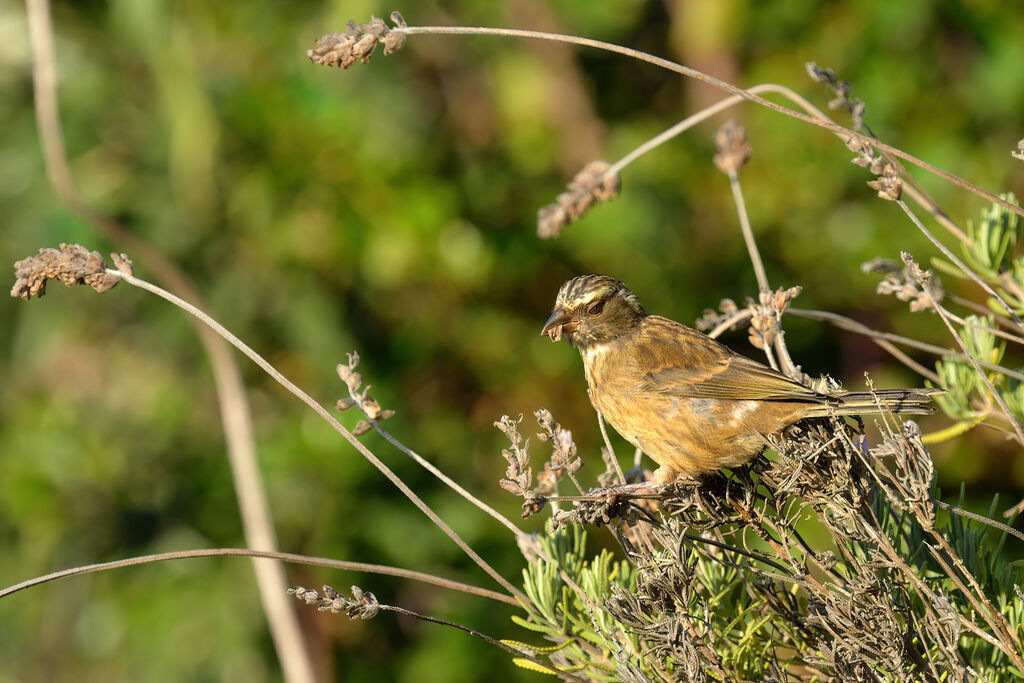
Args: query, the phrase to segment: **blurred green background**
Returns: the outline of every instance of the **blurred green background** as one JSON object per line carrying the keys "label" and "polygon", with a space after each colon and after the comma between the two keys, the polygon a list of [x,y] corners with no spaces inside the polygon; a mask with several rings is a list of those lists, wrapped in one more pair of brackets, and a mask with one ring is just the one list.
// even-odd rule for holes
{"label": "blurred green background", "polygon": [[[333,367],[352,349],[361,352],[363,374],[384,406],[399,411],[388,426],[398,437],[514,519],[518,501],[500,489],[502,439],[491,423],[503,414],[524,415],[524,434],[533,434],[532,410],[545,406],[577,436],[588,482],[600,471],[599,438],[576,351],[537,336],[561,281],[578,273],[605,272],[626,281],[650,310],[690,323],[724,296],[739,300],[757,290],[724,177],[711,165],[713,131],[731,115],[746,125],[755,156],[740,174],[772,286],[803,285],[797,306],[837,311],[884,329],[948,345],[941,321],[874,294],[875,278],[860,273],[861,261],[906,250],[925,261],[935,253],[893,204],[877,200],[835,136],[748,104],[701,126],[625,170],[623,195],[548,242],[535,238],[534,215],[592,158],[611,160],[722,95],[650,66],[592,50],[498,38],[412,37],[403,51],[344,72],[309,65],[304,53],[318,36],[399,8],[411,25],[495,25],[568,32],[644,49],[746,86],[769,81],[789,85],[821,106],[830,98],[803,71],[806,60],[836,69],[868,106],[867,121],[881,138],[992,191],[1024,192],[1024,165],[1008,157],[1024,130],[1024,14],[996,0],[843,2],[718,0],[594,3],[589,1],[423,2],[397,7],[370,1],[221,3],[117,0],[55,3],[61,110],[74,177],[87,200],[118,218],[187,271],[219,319],[325,405],[343,395]],[[42,302],[0,301],[0,585],[61,568],[171,549],[243,545],[208,363],[182,312],[125,285],[104,296],[56,285]],[[248,560],[208,558],[142,567],[52,583],[0,601],[0,681],[280,681]],[[260,455],[282,550],[414,568],[490,587],[490,580],[326,425],[244,360]],[[5,0],[0,3],[0,261],[8,263],[63,241],[114,251],[56,200],[46,178],[35,130],[25,7]],[[512,667],[507,654],[458,632],[385,614],[363,623],[302,608],[300,617],[322,680],[458,681],[538,678]],[[977,430],[958,442],[934,447],[942,487],[949,492],[965,481],[971,505],[983,510],[996,492],[1007,507],[1024,492],[1024,457],[995,433]],[[499,638],[531,638],[508,620],[513,610],[408,582],[290,566],[290,581],[307,586],[360,584],[386,602],[466,623]],[[881,387],[921,382],[866,341],[809,321],[786,319],[790,349],[808,373],[828,372],[855,388],[867,369]],[[363,439],[507,577],[517,582],[523,561],[509,535],[371,433]],[[922,173],[915,176],[959,224],[977,215],[984,202]],[[725,341],[754,355],[741,333]],[[925,420],[925,431],[949,424],[938,416]],[[536,466],[548,451],[532,439]]]}

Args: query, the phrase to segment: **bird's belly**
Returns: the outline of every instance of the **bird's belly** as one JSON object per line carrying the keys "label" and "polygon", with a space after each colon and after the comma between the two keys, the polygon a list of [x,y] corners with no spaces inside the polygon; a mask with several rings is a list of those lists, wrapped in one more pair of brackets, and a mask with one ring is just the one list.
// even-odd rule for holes
{"label": "bird's belly", "polygon": [[659,464],[689,475],[696,475],[743,464],[764,448],[765,440],[752,419],[758,407],[757,402],[688,398],[674,398],[648,392],[606,392],[592,389],[595,405],[610,424],[628,441],[641,449]]}

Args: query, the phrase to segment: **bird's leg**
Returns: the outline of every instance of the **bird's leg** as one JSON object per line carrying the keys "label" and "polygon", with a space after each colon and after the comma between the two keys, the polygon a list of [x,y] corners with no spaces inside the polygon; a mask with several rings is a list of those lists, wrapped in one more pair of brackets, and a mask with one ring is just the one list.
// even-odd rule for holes
{"label": "bird's leg", "polygon": [[666,487],[674,483],[680,474],[677,470],[665,465],[661,465],[654,473],[651,480],[652,484],[658,487]]}
{"label": "bird's leg", "polygon": [[630,483],[622,485],[615,485],[608,488],[610,492],[626,494],[634,494],[638,495],[647,494],[664,495],[678,481],[686,480],[686,477],[681,477],[679,472],[667,466],[660,466],[652,475],[642,469],[634,468],[626,473],[626,478]]}

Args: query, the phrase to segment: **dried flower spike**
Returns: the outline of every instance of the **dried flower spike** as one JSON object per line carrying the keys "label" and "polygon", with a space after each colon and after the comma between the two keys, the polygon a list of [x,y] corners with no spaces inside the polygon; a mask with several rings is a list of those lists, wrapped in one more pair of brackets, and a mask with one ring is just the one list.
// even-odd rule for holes
{"label": "dried flower spike", "polygon": [[339,364],[336,368],[340,379],[345,382],[352,393],[358,390],[362,383],[362,375],[354,370],[358,366],[359,360],[359,353],[353,352],[348,355],[349,360],[348,364]]}
{"label": "dried flower spike", "polygon": [[512,420],[507,414],[493,424],[509,438],[512,450],[504,449],[500,452],[507,462],[506,477],[499,482],[500,486],[514,495],[525,496],[529,493],[532,485],[532,470],[529,464],[528,442],[524,443],[521,435],[518,430],[518,420]]}
{"label": "dried flower spike", "polygon": [[346,32],[328,34],[318,39],[315,48],[307,51],[307,55],[312,63],[327,66],[336,66],[345,70],[357,61],[368,64],[378,43],[384,43],[384,55],[392,54],[404,45],[406,36],[402,31],[406,26],[404,18],[397,12],[392,12],[391,18],[396,27],[390,29],[383,20],[373,16],[368,24],[358,25],[350,19]]}
{"label": "dried flower spike", "polygon": [[719,170],[728,175],[735,174],[751,157],[752,151],[746,137],[745,130],[741,125],[731,119],[721,126],[714,136],[714,141],[716,153],[713,159],[716,166]]}
{"label": "dried flower spike", "polygon": [[879,197],[884,199],[896,201],[900,199],[902,194],[902,180],[899,175],[899,170],[893,163],[886,163],[879,178],[867,183],[868,186],[876,190]]}
{"label": "dried flower spike", "polygon": [[801,293],[802,289],[799,285],[786,289],[780,288],[774,292],[768,291],[760,292],[757,305],[748,299],[749,304],[753,310],[749,331],[749,340],[752,345],[762,350],[773,344],[775,340],[781,333],[780,321],[783,314],[789,308],[791,301]]}
{"label": "dried flower spike", "polygon": [[[883,274],[886,278],[876,286],[876,293],[884,295],[894,294],[899,300],[909,302],[911,312],[918,312],[932,308],[932,301],[939,301],[945,296],[941,281],[931,273],[927,271],[927,277],[921,277],[922,271],[912,260],[902,266],[896,262],[877,258],[861,265],[862,272]],[[926,286],[927,294],[923,291]]]}
{"label": "dried flower spike", "polygon": [[606,161],[592,161],[575,176],[568,186],[568,191],[558,195],[555,202],[539,209],[537,219],[537,235],[543,239],[557,237],[564,228],[581,217],[594,205],[608,201],[617,197],[621,189],[621,181],[617,173],[607,174],[610,166]]}
{"label": "dried flower spike", "polygon": [[316,605],[318,610],[333,613],[345,612],[350,619],[371,619],[379,613],[381,607],[373,593],[364,591],[357,586],[351,586],[352,596],[351,600],[328,585],[324,585],[322,589],[323,595],[314,590],[301,587],[289,588],[286,592],[309,605]]}
{"label": "dried flower spike", "polygon": [[[40,249],[38,255],[19,260],[14,264],[16,281],[11,291],[11,296],[28,300],[33,296],[42,297],[45,293],[47,281],[57,278],[67,286],[88,285],[101,294],[114,287],[121,279],[118,275],[107,272],[108,266],[98,251],[89,251],[81,245],[61,243],[60,249],[46,248]],[[112,254],[112,259],[120,272],[130,275],[132,271],[132,264],[125,254]]]}
{"label": "dried flower spike", "polygon": [[812,80],[822,83],[831,91],[834,97],[827,105],[831,109],[846,108],[851,116],[853,130],[860,130],[864,128],[863,120],[866,109],[865,103],[859,99],[851,97],[852,89],[849,81],[839,79],[835,72],[831,69],[820,67],[815,62],[807,62],[805,66]]}

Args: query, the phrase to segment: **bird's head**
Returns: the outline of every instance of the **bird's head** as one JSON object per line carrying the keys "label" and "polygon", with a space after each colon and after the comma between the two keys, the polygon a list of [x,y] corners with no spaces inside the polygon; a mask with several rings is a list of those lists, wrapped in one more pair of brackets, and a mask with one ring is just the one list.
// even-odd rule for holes
{"label": "bird's head", "polygon": [[564,335],[572,345],[582,349],[611,341],[633,330],[646,314],[636,297],[622,282],[604,275],[585,275],[570,279],[562,285],[556,298],[554,309],[540,333],[557,342]]}

